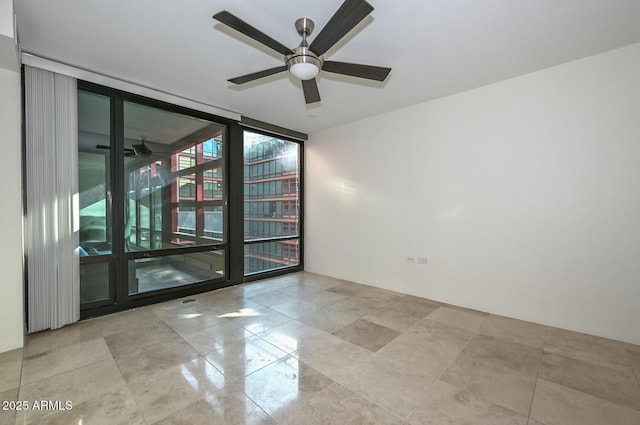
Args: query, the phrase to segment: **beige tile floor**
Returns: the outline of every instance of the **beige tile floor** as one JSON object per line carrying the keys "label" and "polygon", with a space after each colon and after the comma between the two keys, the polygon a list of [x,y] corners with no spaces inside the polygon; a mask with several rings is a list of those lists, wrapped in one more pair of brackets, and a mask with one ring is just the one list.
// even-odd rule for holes
{"label": "beige tile floor", "polygon": [[[29,424],[149,424],[281,424],[528,425],[640,425],[640,347],[628,344],[501,317],[308,273],[300,273],[199,295],[175,301],[81,322],[56,331],[29,335],[24,349],[0,354],[0,397],[6,410],[0,410],[0,425]],[[71,402],[72,410],[35,409],[38,401]],[[16,411],[11,401],[22,401],[29,409]]]}

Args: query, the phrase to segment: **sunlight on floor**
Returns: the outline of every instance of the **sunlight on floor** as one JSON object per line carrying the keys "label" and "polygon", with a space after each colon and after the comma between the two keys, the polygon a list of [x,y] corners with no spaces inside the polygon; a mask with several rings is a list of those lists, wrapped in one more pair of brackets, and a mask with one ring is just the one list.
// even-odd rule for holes
{"label": "sunlight on floor", "polygon": [[218,317],[222,318],[241,317],[255,317],[263,315],[264,314],[260,312],[250,308],[244,308],[237,311],[223,314],[219,315]]}

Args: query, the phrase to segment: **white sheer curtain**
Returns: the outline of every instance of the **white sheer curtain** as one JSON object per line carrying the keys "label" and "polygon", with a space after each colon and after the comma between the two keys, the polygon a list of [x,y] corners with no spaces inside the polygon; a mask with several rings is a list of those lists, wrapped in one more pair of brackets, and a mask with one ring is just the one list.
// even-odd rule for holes
{"label": "white sheer curtain", "polygon": [[79,320],[80,302],[78,233],[77,200],[78,185],[77,169],[77,86],[74,78],[25,65],[25,123],[26,145],[26,214],[25,235],[27,259],[28,325],[29,333],[47,329],[55,329]]}

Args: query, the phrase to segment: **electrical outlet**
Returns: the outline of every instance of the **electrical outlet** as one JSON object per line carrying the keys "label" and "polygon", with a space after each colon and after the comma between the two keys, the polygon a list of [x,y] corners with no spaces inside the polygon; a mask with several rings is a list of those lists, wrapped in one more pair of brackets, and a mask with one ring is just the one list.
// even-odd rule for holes
{"label": "electrical outlet", "polygon": [[426,265],[428,262],[427,258],[423,257],[418,257],[417,262],[421,265]]}
{"label": "electrical outlet", "polygon": [[415,263],[415,258],[413,257],[406,257],[406,263],[410,263],[411,264]]}

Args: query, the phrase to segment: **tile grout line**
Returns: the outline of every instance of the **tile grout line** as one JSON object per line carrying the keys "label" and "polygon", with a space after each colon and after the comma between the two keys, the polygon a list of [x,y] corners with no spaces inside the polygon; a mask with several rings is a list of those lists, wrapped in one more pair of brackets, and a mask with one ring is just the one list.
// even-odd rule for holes
{"label": "tile grout line", "polygon": [[638,385],[639,390],[640,388],[640,370],[636,371],[636,369],[634,366],[633,359],[630,350],[628,350],[625,346],[625,352],[626,350],[627,358],[632,361],[630,361],[631,369]]}
{"label": "tile grout line", "polygon": [[[121,368],[117,361],[115,356],[108,344],[107,344],[112,358],[118,369],[127,389],[131,394],[133,398],[136,408],[145,424],[149,424],[147,418],[142,409],[138,406],[138,402],[135,394],[130,388],[126,378],[125,379]],[[185,340],[183,336],[178,332],[169,324],[167,323],[165,319],[160,317],[156,315],[159,321],[167,326],[182,340],[198,354],[198,357],[202,357],[204,361],[208,363],[216,370],[224,376],[224,374],[217,368],[206,359],[205,355],[201,355],[189,342]],[[161,421],[181,410],[180,408],[176,411],[171,413],[164,418],[157,420]],[[202,400],[212,394],[210,394],[206,394],[201,398],[196,401]],[[214,393],[222,389],[222,387],[213,392]],[[106,339],[105,342],[106,345]]]}
{"label": "tile grout line", "polygon": [[[240,392],[249,400],[257,406],[259,410],[265,414],[268,418],[272,419],[274,423],[278,423],[275,418],[271,415],[255,400],[251,397],[243,390]],[[207,395],[202,399],[205,399],[210,396],[220,391],[222,391],[225,389],[224,387],[219,389],[213,393],[209,395]],[[252,372],[251,374],[247,375],[248,376],[256,372]]]}
{"label": "tile grout line", "polygon": [[[542,367],[542,359],[544,355],[544,350],[546,343],[546,341],[548,330],[545,330],[542,347],[540,349],[540,361],[537,372],[533,390],[527,418],[527,424],[532,421],[532,416],[533,406],[537,389],[537,386],[540,378],[540,374]],[[536,420],[538,419],[533,419]]]}
{"label": "tile grout line", "polygon": [[[94,365],[97,363],[111,359],[112,359],[118,370],[122,376],[120,369],[110,348],[104,339],[104,336],[94,338],[94,340],[102,338],[109,351],[110,357],[102,359],[65,371],[58,373],[54,375],[39,379],[31,383],[24,384],[28,385],[47,379],[77,370],[86,367]],[[21,375],[19,383],[19,387],[18,398],[21,399],[20,394],[23,388],[22,383],[22,370],[24,367],[24,360],[21,366]],[[104,394],[82,401],[80,404],[86,403],[95,400],[104,396]],[[55,416],[55,413],[49,412],[42,417],[45,418]],[[17,425],[18,417],[16,413],[15,424]],[[123,377],[123,382],[127,385],[125,381]],[[137,408],[137,402],[136,405]]]}
{"label": "tile grout line", "polygon": [[[279,350],[285,354],[285,356],[254,371],[246,376],[249,376],[272,365],[277,362],[287,357],[296,358],[303,364],[303,360],[299,357],[299,351],[295,350],[291,353],[284,350],[273,343],[265,339],[261,336],[279,326],[292,322],[297,321],[327,334],[333,335],[333,333],[309,324],[304,323],[298,318],[293,317],[283,313],[281,313],[271,307],[263,305],[263,308],[274,311],[290,318],[290,320],[286,322],[259,332],[252,331],[231,321],[228,322],[244,330],[250,335],[254,336]],[[545,351],[546,346],[553,347],[553,344],[549,345],[550,337],[554,337],[550,330],[545,330],[544,334],[542,347],[540,347],[539,358],[539,363],[535,377],[534,385],[527,417],[527,424],[531,424],[534,422],[543,424],[539,420],[535,419],[532,415],[537,393],[537,385],[540,379],[545,379],[546,375],[542,375],[543,359],[545,354],[552,354],[551,352]],[[334,382],[322,391],[323,392],[327,390],[327,388],[336,388],[332,385],[338,384],[354,394],[395,417],[400,419],[403,424],[409,424],[408,418],[414,413],[419,405],[415,405],[409,409],[407,409],[408,413],[404,419],[402,416],[395,414],[371,400],[366,396],[356,391],[350,389],[327,375],[326,376]],[[474,335],[465,342],[460,350],[449,364],[448,363],[438,378],[432,378],[432,382],[442,381],[440,379],[446,372],[473,342],[478,340],[483,334],[479,329],[475,331],[471,331]],[[202,354],[197,350],[183,337],[182,333],[178,332],[167,322],[165,318],[160,317],[156,312],[153,312],[156,318],[163,323],[176,334],[179,336],[181,341],[183,341],[197,353],[199,357],[203,358],[208,363],[212,365],[214,369],[222,372],[218,369],[205,358],[205,354]],[[627,361],[631,360],[631,373],[634,375],[635,381],[640,388],[640,368],[634,368],[633,365],[634,357],[631,356],[631,351],[626,349],[626,357]],[[20,378],[18,384],[18,396],[20,395],[23,385],[23,375],[25,364],[24,350],[21,357],[20,373]],[[109,351],[110,356],[113,360],[120,373],[127,388],[130,391],[126,380],[125,380],[119,365],[110,346],[106,342],[106,337],[102,336],[102,337]],[[274,419],[275,422],[278,422],[262,408],[263,407],[246,394],[244,389],[239,391],[243,394],[270,418]],[[320,306],[317,311],[324,309],[330,310],[333,305],[344,300],[340,300],[335,302]],[[76,367],[71,370],[76,370],[80,368],[88,366],[107,359],[105,358],[89,364]],[[136,403],[136,408],[141,413],[141,417],[144,422],[147,423],[147,421]],[[358,369],[358,364],[349,369],[349,373],[353,370]],[[251,301],[251,297],[239,296],[243,299]],[[356,296],[350,296],[344,299],[346,300],[355,298],[359,298]],[[295,302],[306,302],[305,300],[296,298]],[[426,319],[433,312],[431,312],[421,319],[422,320]],[[417,323],[409,328],[420,327]],[[398,336],[403,335],[406,331],[400,331]],[[345,342],[352,344],[354,343],[344,339]],[[566,356],[563,354],[555,354],[562,357]],[[320,289],[320,291],[328,291],[328,289]],[[458,326],[446,323],[450,326],[458,327]],[[565,387],[566,388],[575,390],[575,388],[569,387]],[[68,372],[69,371],[60,372],[60,374]],[[410,365],[405,367],[411,369]],[[315,398],[319,392],[312,397]],[[222,390],[220,388],[214,392]],[[503,339],[499,336],[494,337]],[[543,390],[540,390],[544,392],[544,383],[543,386]],[[358,318],[360,319],[367,320],[360,317]],[[534,376],[534,373],[528,376]],[[14,422],[18,421],[16,416],[16,418]],[[559,385],[564,387],[562,384],[556,384]],[[389,361],[385,357],[382,358]],[[208,397],[208,394],[203,397]],[[372,352],[375,354],[378,352]],[[48,377],[41,379],[47,379]],[[592,394],[586,393],[584,393],[590,395]],[[490,402],[490,403],[494,404],[496,403]],[[522,417],[526,417],[523,414]],[[596,396],[594,397],[601,398]]]}
{"label": "tile grout line", "polygon": [[[20,369],[20,376],[18,382],[18,387],[17,396],[16,394],[17,401],[23,399],[20,396],[23,388],[22,383],[24,367],[24,357],[25,351],[24,349],[26,345],[26,341],[24,341],[22,349],[21,347],[22,352]],[[17,412],[18,411],[14,412],[13,424],[17,425],[18,417]]]}
{"label": "tile grout line", "polygon": [[[54,374],[37,379],[32,382],[26,383],[23,385],[30,385],[43,380],[48,379],[70,372],[86,367],[91,366],[95,364],[106,360],[113,359],[115,364],[115,360],[109,348],[109,357],[104,358],[95,360],[85,364],[75,367],[71,369],[62,371]],[[22,372],[24,368],[24,360],[21,367],[20,387],[21,389],[23,384],[22,381]],[[106,341],[105,344],[106,346]]]}
{"label": "tile grout line", "polygon": [[[136,395],[131,390],[128,383],[114,354],[111,350],[111,348],[108,343],[107,345],[106,338],[102,336],[109,351],[112,359],[118,370],[123,381],[127,391],[131,393],[133,403],[134,403],[136,411],[139,413],[139,417],[143,420],[145,424],[148,424],[147,419],[144,414],[144,412],[140,408],[136,399]],[[98,397],[104,397],[102,395]]]}
{"label": "tile grout line", "polygon": [[[477,338],[480,337],[481,334],[477,332],[472,331],[475,335],[466,342],[465,343],[463,347],[456,355],[441,373],[438,375],[437,380],[448,384],[446,381],[442,381],[441,379],[442,377],[447,371],[449,369],[468,347],[471,343],[473,341]],[[464,388],[461,389],[465,390]],[[462,329],[464,328],[459,328]]]}
{"label": "tile grout line", "polygon": [[[410,412],[404,418],[392,412],[383,406],[380,405],[366,396],[355,391],[337,381],[332,378],[333,383],[323,390],[321,392],[327,391],[330,388],[335,385],[340,386],[358,397],[363,399],[392,416],[392,417],[399,418],[403,421],[402,424],[407,423],[407,421],[410,416],[417,407],[417,405],[413,406]],[[352,370],[356,368],[356,365]],[[316,396],[320,394],[319,392]]]}

